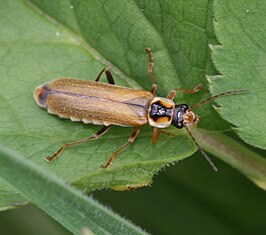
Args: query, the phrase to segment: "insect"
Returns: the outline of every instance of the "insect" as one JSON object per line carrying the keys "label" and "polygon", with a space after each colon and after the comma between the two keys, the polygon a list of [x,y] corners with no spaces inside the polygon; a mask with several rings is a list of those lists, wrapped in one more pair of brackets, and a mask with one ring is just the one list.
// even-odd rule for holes
{"label": "insect", "polygon": [[[95,81],[90,81],[68,78],[61,78],[44,84],[36,88],[34,94],[34,98],[39,106],[46,109],[49,113],[57,115],[62,118],[67,118],[73,121],[80,121],[104,126],[94,134],[86,138],[73,142],[65,144],[52,155],[45,158],[49,163],[56,158],[66,148],[83,143],[89,140],[98,138],[104,134],[114,125],[128,127],[132,127],[133,131],[127,142],[114,152],[111,155],[106,163],[100,166],[106,169],[112,162],[119,152],[120,152],[135,140],[140,130],[140,126],[147,124],[147,123],[153,127],[152,136],[152,144],[156,143],[162,128],[166,128],[172,125],[179,129],[185,128],[192,140],[216,172],[218,170],[206,153],[199,145],[189,130],[189,126],[196,126],[199,121],[199,117],[191,110],[216,98],[222,96],[235,93],[239,93],[248,91],[243,89],[230,91],[213,96],[190,107],[186,104],[176,104],[173,102],[176,92],[190,93],[190,94],[198,92],[202,86],[198,85],[191,90],[179,89],[171,89],[166,98],[155,96],[157,85],[153,73],[154,59],[150,48],[145,49],[149,62],[148,75],[152,82],[151,91],[139,90],[115,85],[113,77],[108,67],[105,68],[100,72]],[[98,82],[105,72],[109,84]]]}

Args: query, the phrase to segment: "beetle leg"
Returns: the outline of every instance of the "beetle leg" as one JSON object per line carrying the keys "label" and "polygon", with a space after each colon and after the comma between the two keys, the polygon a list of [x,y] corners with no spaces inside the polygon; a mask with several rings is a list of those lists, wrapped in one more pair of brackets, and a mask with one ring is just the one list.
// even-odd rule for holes
{"label": "beetle leg", "polygon": [[54,159],[60,155],[60,153],[62,153],[65,148],[80,144],[85,142],[89,140],[97,138],[107,132],[111,127],[112,126],[104,126],[97,132],[91,136],[74,142],[64,144],[62,147],[51,156],[46,157],[45,159],[49,162],[53,161]]}
{"label": "beetle leg", "polygon": [[161,129],[154,127],[152,133],[152,144],[156,144],[159,136],[161,134],[163,134],[171,136],[175,136],[175,133],[171,131],[167,130]]}
{"label": "beetle leg", "polygon": [[109,83],[114,85],[115,83],[112,75],[108,67],[105,67],[98,75],[96,79],[94,80],[97,82],[99,81],[103,73],[104,72],[105,72],[108,82]]}
{"label": "beetle leg", "polygon": [[178,89],[172,89],[168,94],[167,99],[169,99],[173,100],[174,96],[175,96],[176,92],[179,92],[191,94],[198,92],[202,87],[202,85],[200,84],[198,85],[191,90],[182,89],[176,88]]}
{"label": "beetle leg", "polygon": [[112,162],[117,155],[119,153],[126,147],[133,142],[134,142],[134,141],[140,130],[140,128],[139,127],[135,127],[133,131],[133,132],[128,140],[128,142],[121,146],[119,149],[112,153],[112,154],[107,162],[103,165],[101,165],[101,168],[105,169],[106,168],[112,164]]}
{"label": "beetle leg", "polygon": [[169,130],[161,129],[160,130],[160,134],[162,134],[170,136],[176,136],[175,132]]}
{"label": "beetle leg", "polygon": [[152,54],[152,52],[150,48],[145,48],[145,51],[148,57],[149,63],[148,70],[148,74],[153,83],[151,89],[151,93],[154,95],[156,91],[157,87],[155,78],[154,77],[152,72],[153,70],[154,62],[154,58]]}
{"label": "beetle leg", "polygon": [[159,128],[154,127],[152,131],[152,144],[156,144],[157,142],[157,140],[160,134],[160,132]]}
{"label": "beetle leg", "polygon": [[155,95],[157,88],[157,84],[153,83],[150,91],[153,95]]}

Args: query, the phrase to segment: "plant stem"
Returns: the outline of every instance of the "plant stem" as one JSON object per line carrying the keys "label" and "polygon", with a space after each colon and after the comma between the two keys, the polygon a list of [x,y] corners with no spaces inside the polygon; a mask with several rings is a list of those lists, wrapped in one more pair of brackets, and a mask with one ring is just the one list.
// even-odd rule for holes
{"label": "plant stem", "polygon": [[258,186],[265,190],[266,190],[266,161],[263,157],[256,153],[252,151],[243,145],[229,137],[225,135],[220,133],[216,133],[208,132],[198,128],[196,128],[191,132],[193,132],[193,136],[197,139],[198,143],[208,152],[216,156],[222,160],[228,163],[232,166],[237,169],[245,175],[250,179]]}

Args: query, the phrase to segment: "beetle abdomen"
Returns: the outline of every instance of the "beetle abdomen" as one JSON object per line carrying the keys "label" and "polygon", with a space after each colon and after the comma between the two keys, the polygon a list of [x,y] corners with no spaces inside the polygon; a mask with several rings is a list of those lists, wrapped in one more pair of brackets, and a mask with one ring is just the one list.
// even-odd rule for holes
{"label": "beetle abdomen", "polygon": [[63,118],[68,118],[74,121],[82,121],[85,123],[90,123],[102,125],[136,126],[145,125],[148,121],[148,116],[147,112],[149,104],[153,96],[150,92],[146,91],[135,90],[128,88],[101,83],[74,79],[60,79],[44,84],[36,89],[34,95],[36,101],[39,106],[47,109],[49,113],[55,114]]}

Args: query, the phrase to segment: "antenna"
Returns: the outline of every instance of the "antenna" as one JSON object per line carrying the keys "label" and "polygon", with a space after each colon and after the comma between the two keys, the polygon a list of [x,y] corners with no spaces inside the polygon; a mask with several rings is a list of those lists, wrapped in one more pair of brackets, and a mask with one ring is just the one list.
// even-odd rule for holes
{"label": "antenna", "polygon": [[[250,91],[246,89],[238,89],[240,90],[235,90],[221,93],[217,95],[210,97],[205,100],[198,103],[190,107],[189,110],[191,110],[204,104],[208,102],[221,96],[237,93],[242,93]],[[215,170],[213,171],[218,171],[217,167],[214,164],[207,154],[200,146],[197,142],[195,138],[194,138],[187,125],[184,125],[185,128],[190,137],[195,144],[198,148],[202,154],[212,167]]]}
{"label": "antenna", "polygon": [[202,149],[195,139],[190,131],[186,125],[184,125],[185,128],[193,142],[194,142],[200,151],[201,153],[209,163],[212,166],[213,170],[217,172],[218,170],[217,168],[212,161],[205,151]]}
{"label": "antenna", "polygon": [[190,107],[189,110],[191,110],[208,102],[221,96],[223,96],[235,93],[242,93],[250,91],[246,89],[238,89],[240,90],[235,90],[221,93],[217,95],[210,97],[205,100],[198,103]]}

